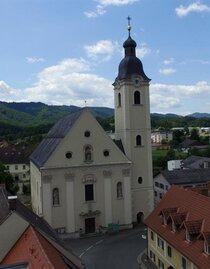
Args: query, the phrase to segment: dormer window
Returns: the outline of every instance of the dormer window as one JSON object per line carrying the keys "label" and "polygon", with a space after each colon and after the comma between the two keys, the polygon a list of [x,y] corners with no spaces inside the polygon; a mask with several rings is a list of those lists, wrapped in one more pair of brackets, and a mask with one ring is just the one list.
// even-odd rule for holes
{"label": "dormer window", "polygon": [[165,216],[163,216],[163,224],[166,225],[167,225],[167,220]]}
{"label": "dormer window", "polygon": [[210,247],[204,240],[204,253],[208,254],[209,256],[210,252]]}
{"label": "dormer window", "polygon": [[172,231],[175,232],[176,232],[177,228],[174,222],[172,222]]}
{"label": "dormer window", "polygon": [[189,233],[188,232],[187,230],[186,232],[186,239],[187,241],[191,241],[191,237]]}

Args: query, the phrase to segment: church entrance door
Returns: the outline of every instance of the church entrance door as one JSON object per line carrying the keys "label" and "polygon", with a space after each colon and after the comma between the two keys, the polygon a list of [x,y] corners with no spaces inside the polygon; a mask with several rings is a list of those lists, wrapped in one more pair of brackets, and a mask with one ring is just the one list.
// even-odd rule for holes
{"label": "church entrance door", "polygon": [[95,218],[89,218],[85,219],[85,232],[86,234],[90,233],[94,233],[95,231]]}
{"label": "church entrance door", "polygon": [[144,219],[144,215],[143,212],[139,212],[137,215],[137,223],[143,223]]}

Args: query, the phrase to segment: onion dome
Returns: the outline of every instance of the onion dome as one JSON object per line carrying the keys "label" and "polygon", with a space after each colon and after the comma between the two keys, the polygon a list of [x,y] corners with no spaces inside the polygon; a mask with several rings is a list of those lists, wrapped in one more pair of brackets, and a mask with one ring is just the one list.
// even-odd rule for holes
{"label": "onion dome", "polygon": [[121,80],[127,79],[131,79],[133,76],[137,75],[141,76],[143,80],[150,81],[150,80],[146,75],[144,72],[143,67],[143,65],[139,58],[136,57],[136,47],[137,45],[135,41],[131,38],[130,33],[131,28],[130,23],[130,18],[128,17],[129,24],[128,25],[128,29],[129,35],[127,39],[123,44],[124,49],[125,51],[125,55],[121,62],[120,61],[118,75],[115,81],[115,82]]}

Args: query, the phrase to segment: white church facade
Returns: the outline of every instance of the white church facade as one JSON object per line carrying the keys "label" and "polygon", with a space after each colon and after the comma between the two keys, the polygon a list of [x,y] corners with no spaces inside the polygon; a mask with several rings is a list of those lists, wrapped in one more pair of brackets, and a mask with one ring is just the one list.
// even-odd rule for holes
{"label": "white church facade", "polygon": [[57,122],[31,156],[31,191],[32,205],[34,212],[44,217],[54,229],[68,233],[94,233],[101,227],[107,227],[112,223],[118,224],[123,228],[131,228],[134,222],[141,221],[153,210],[153,195],[152,172],[150,113],[149,102],[149,85],[150,79],[145,75],[141,61],[135,55],[136,42],[130,36],[130,24],[129,27],[129,38],[124,42],[125,56],[119,66],[118,75],[114,83],[115,109],[115,140],[111,140],[87,107],[71,114]]}

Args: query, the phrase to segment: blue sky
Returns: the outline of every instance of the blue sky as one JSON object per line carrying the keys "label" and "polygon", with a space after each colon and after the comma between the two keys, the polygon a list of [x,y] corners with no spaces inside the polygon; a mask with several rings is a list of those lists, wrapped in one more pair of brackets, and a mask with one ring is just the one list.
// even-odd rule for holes
{"label": "blue sky", "polygon": [[104,106],[113,107],[113,88],[112,84],[117,74],[119,63],[123,57],[122,45],[128,35],[126,17],[130,14],[132,27],[131,34],[132,38],[137,42],[137,54],[143,64],[146,75],[151,78],[150,93],[151,112],[168,113],[173,113],[185,115],[195,112],[210,112],[210,1],[177,0],[60,0],[0,0],[0,7],[1,12],[0,23],[0,101],[27,101],[32,101],[58,105],[62,104],[84,106]]}

